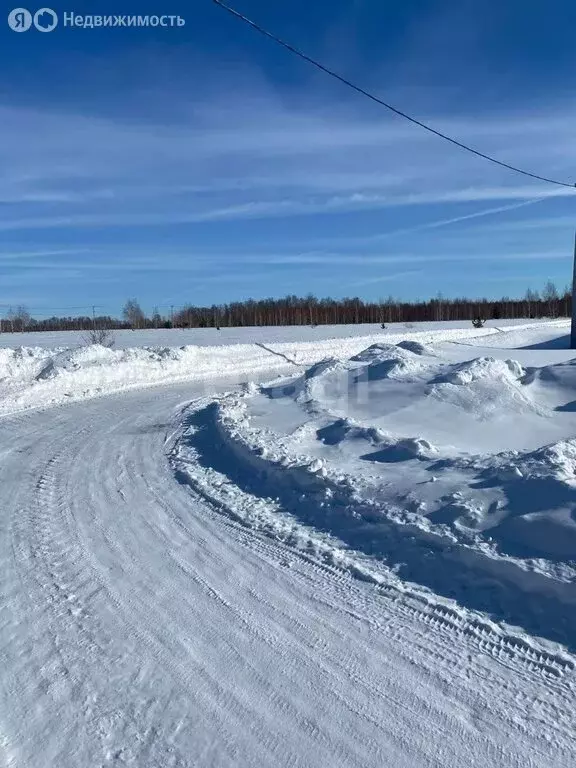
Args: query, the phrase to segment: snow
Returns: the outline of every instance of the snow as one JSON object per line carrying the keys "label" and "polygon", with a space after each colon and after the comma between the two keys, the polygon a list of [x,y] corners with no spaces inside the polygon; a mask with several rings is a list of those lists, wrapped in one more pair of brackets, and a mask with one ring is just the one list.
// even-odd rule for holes
{"label": "snow", "polygon": [[[219,402],[210,422],[223,448],[230,451],[229,465],[242,466],[256,474],[259,489],[273,498],[280,486],[286,486],[293,523],[322,530],[362,559],[368,554],[402,573],[404,577],[519,628],[576,648],[576,620],[564,616],[566,602],[573,607],[576,598],[571,585],[576,575],[576,517],[572,511],[576,500],[576,400],[576,360],[534,365],[540,352],[523,353],[525,368],[515,359],[484,354],[488,350],[472,345],[457,345],[459,362],[452,343],[423,344],[410,340],[395,344],[379,342],[348,358],[329,358],[269,384],[254,386]],[[421,568],[428,556],[436,557],[441,549],[469,566],[455,569],[442,558],[440,577]],[[526,346],[548,328],[509,331]],[[470,574],[487,579],[487,587],[471,591]],[[496,569],[502,580],[497,590],[490,580]],[[531,604],[518,600],[518,592],[531,594]],[[542,626],[543,603],[551,624]],[[273,514],[266,526],[279,518]],[[500,352],[511,353],[508,344]]]}
{"label": "snow", "polygon": [[[551,321],[525,320],[501,320],[488,322],[482,330],[473,329],[469,321],[410,323],[389,323],[383,332],[379,324],[261,327],[206,329],[166,329],[120,330],[113,331],[115,348],[122,349],[140,347],[220,346],[233,344],[264,343],[314,342],[326,339],[341,339],[371,336],[375,334],[380,336],[405,337],[420,332],[439,331],[444,335],[465,330],[464,336],[497,333],[496,328],[507,328],[511,326],[540,326]],[[47,332],[0,333],[0,347],[40,347],[52,349],[85,346],[88,340],[89,331],[57,331]]]}
{"label": "snow", "polygon": [[481,329],[448,324],[406,329],[339,329],[241,329],[230,343],[180,343],[130,335],[146,346],[81,347],[67,337],[50,349],[38,342],[0,350],[0,569],[0,766],[183,768],[187,766],[342,766],[567,768],[575,764],[576,578],[576,354],[566,348],[566,320]]}
{"label": "snow", "polygon": [[[52,348],[42,345],[55,334],[20,334],[16,337],[23,342],[29,337],[34,339],[36,346],[0,347],[0,413],[58,404],[140,386],[244,373],[248,377],[256,371],[284,371],[295,365],[307,365],[327,356],[348,357],[360,353],[371,345],[379,343],[395,344],[404,341],[420,345],[435,340],[477,340],[477,336],[503,335],[495,328],[476,329],[455,323],[442,328],[435,324],[423,324],[420,328],[401,331],[397,328],[384,331],[373,326],[329,326],[319,329],[302,328],[298,332],[303,341],[278,341],[296,336],[297,329],[225,329],[231,333],[202,330],[180,331],[128,331],[118,335],[119,344],[110,349],[96,345],[81,345],[82,337],[74,332],[58,334],[63,346]],[[160,334],[155,338],[170,340],[166,346],[123,347],[121,343],[127,339],[141,342],[156,333]],[[549,321],[538,328],[564,328],[566,321]],[[178,346],[174,343],[185,338],[196,338],[200,343]],[[221,343],[211,346],[204,344],[210,338],[217,338]],[[0,335],[0,342],[16,338],[13,334]],[[225,343],[226,339],[244,339],[244,343]],[[533,327],[534,323],[523,323],[513,328]],[[372,335],[357,335],[370,330]],[[314,340],[310,340],[309,331],[314,333]]]}

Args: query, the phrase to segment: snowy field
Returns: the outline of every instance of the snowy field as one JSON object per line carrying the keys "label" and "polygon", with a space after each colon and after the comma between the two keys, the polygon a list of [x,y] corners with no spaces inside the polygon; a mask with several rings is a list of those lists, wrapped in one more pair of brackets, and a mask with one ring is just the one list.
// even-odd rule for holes
{"label": "snowy field", "polygon": [[576,352],[569,349],[567,320],[489,324],[480,331],[462,323],[380,327],[125,332],[114,350],[80,347],[76,335],[18,334],[0,353],[0,563],[3,575],[0,585],[0,765],[25,767],[343,766],[568,768],[576,763]]}
{"label": "snowy field", "polygon": [[[337,325],[277,327],[223,328],[219,331],[212,329],[159,329],[114,331],[114,347],[118,349],[147,346],[158,347],[178,347],[187,345],[208,346],[255,343],[314,342],[322,339],[361,337],[384,333],[394,336],[420,332],[439,331],[445,334],[449,331],[465,330],[468,335],[474,335],[470,321],[454,321],[450,322],[407,323],[389,323],[383,332],[379,324]],[[88,332],[72,331],[60,332],[0,333],[0,347],[17,347],[68,348],[86,345]],[[494,332],[496,327],[500,328],[528,324],[540,324],[541,320],[521,320],[487,321],[486,328],[488,332]]]}

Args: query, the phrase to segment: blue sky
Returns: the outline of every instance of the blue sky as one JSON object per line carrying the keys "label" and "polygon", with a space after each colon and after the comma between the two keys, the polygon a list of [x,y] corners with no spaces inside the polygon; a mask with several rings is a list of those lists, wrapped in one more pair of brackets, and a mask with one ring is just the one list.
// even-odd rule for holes
{"label": "blue sky", "polygon": [[[57,29],[50,33],[13,33],[3,21],[0,34],[0,305],[26,303],[37,316],[66,308],[96,306],[117,313],[128,296],[137,296],[146,309],[295,293],[340,296],[423,298],[436,294],[485,296],[516,295],[554,279],[561,288],[570,280],[576,192],[516,176],[438,140],[325,77],[225,14],[209,1],[142,3],[51,4],[58,13],[180,13],[187,21],[181,28]],[[566,181],[576,180],[574,1],[556,0],[553,4],[470,0],[305,0],[236,0],[234,6],[332,67],[407,112],[504,161]]]}

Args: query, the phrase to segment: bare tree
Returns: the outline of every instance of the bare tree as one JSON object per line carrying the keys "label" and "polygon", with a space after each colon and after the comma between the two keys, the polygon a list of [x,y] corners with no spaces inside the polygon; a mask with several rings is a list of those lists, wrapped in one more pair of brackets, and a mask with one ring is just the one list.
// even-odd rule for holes
{"label": "bare tree", "polygon": [[6,319],[9,325],[10,331],[12,333],[14,333],[14,327],[15,313],[12,307],[9,307],[8,311],[6,313]]}
{"label": "bare tree", "polygon": [[565,287],[561,298],[563,303],[563,310],[562,314],[566,317],[570,317],[571,315],[572,286],[568,283]]}
{"label": "bare tree", "polygon": [[145,315],[136,298],[128,299],[123,309],[123,318],[131,325],[132,329],[141,328],[145,325]]}
{"label": "bare tree", "polygon": [[25,330],[30,325],[31,319],[30,313],[24,305],[20,305],[14,310],[11,306],[6,313],[6,320],[9,325],[10,332],[20,332]]}
{"label": "bare tree", "polygon": [[115,343],[115,338],[111,329],[107,328],[94,328],[82,337],[86,345],[100,345],[109,348],[113,347]]}
{"label": "bare tree", "polygon": [[527,306],[528,316],[532,317],[534,306],[540,301],[540,297],[537,291],[533,291],[532,289],[528,289],[525,295],[525,299]]}
{"label": "bare tree", "polygon": [[25,305],[21,305],[16,308],[15,317],[15,323],[18,329],[18,330],[22,331],[29,326],[31,320],[31,316]]}
{"label": "bare tree", "polygon": [[432,300],[435,306],[435,320],[440,321],[444,321],[443,310],[443,304],[444,300],[443,295],[440,291],[437,294],[436,298]]}
{"label": "bare tree", "polygon": [[547,305],[549,315],[556,317],[558,313],[559,294],[555,284],[550,280],[549,280],[542,291],[542,299]]}

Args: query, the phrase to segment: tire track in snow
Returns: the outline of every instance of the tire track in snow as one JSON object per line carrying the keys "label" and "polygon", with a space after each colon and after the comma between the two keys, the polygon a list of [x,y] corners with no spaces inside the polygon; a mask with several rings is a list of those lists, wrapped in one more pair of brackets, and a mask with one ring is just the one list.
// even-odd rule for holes
{"label": "tire track in snow", "polygon": [[[559,679],[532,674],[523,664],[515,669],[482,652],[466,633],[450,632],[438,621],[421,618],[430,609],[408,595],[362,583],[333,565],[316,561],[313,552],[296,553],[281,542],[236,522],[175,481],[163,452],[173,410],[182,400],[183,387],[162,392],[133,394],[38,414],[0,429],[2,443],[10,433],[13,449],[0,464],[0,483],[4,491],[4,509],[0,519],[0,650],[6,667],[0,699],[2,722],[23,766],[36,765],[40,753],[45,767],[133,765],[139,768],[202,765],[380,766],[458,768],[473,754],[479,767],[569,766],[574,747],[565,732],[573,715],[568,673]],[[536,714],[531,703],[549,701],[565,718],[539,704]]]}
{"label": "tire track in snow", "polygon": [[[121,761],[139,761],[154,764],[153,753],[159,752],[171,767],[184,766],[188,762],[156,734],[151,740],[145,723],[155,718],[162,699],[150,696],[139,713],[140,731],[138,741],[126,746],[131,725],[127,713],[118,708],[112,695],[101,696],[98,692],[76,683],[87,675],[85,669],[115,668],[111,676],[119,692],[134,671],[125,669],[127,660],[136,650],[129,636],[124,636],[121,649],[115,643],[112,635],[98,619],[98,613],[109,613],[109,596],[86,558],[71,519],[69,502],[70,488],[60,482],[72,462],[72,448],[68,447],[50,458],[35,485],[35,502],[27,509],[22,509],[13,521],[15,553],[22,580],[27,581],[30,604],[36,607],[41,606],[42,623],[51,646],[41,667],[37,683],[40,694],[52,701],[72,700],[82,722],[85,717],[86,733],[94,744],[87,744],[93,759],[100,759],[102,767]],[[88,436],[88,430],[79,430],[76,438],[82,441]]]}
{"label": "tire track in snow", "polygon": [[[412,636],[422,639],[420,647],[424,653],[431,654],[431,647],[439,649],[432,652],[436,672],[440,663],[450,675],[462,666],[462,659],[458,650],[450,653],[445,639],[435,640],[435,630],[440,629],[443,635],[447,632],[455,633],[457,639],[467,642],[475,639],[466,628],[458,627],[453,623],[442,620],[433,612],[437,610],[439,614],[447,615],[450,610],[443,607],[431,605],[429,611],[422,607],[422,600],[409,593],[403,594],[392,588],[382,586],[377,588],[378,593],[394,603],[394,610],[402,617],[416,619],[416,626],[422,627]],[[542,671],[536,664],[529,663],[521,656],[510,655],[515,664],[510,664],[503,658],[501,642],[492,640],[495,636],[488,626],[477,623],[475,627],[489,638],[474,643],[477,652],[495,659],[503,666],[528,679]],[[572,717],[560,706],[556,706],[543,696],[537,701],[546,710],[542,723],[543,727],[552,722],[559,724],[566,738],[570,739],[573,726]],[[335,582],[333,569],[327,569],[321,564],[317,566],[331,577],[327,583],[347,583],[347,590],[355,597],[355,603],[363,604],[367,593],[355,584],[348,574],[340,573]],[[378,632],[384,632],[387,637],[402,637],[405,620],[389,620],[384,624],[367,619]],[[365,693],[368,698],[377,694],[378,689],[370,679],[356,676],[350,671],[355,688]],[[500,675],[492,671],[485,683],[496,697],[499,691],[506,683],[506,672]],[[261,535],[256,530],[252,537],[245,533],[246,529],[242,526],[239,530],[246,536],[246,545],[260,550]],[[334,649],[320,636],[314,650],[330,657],[334,657]],[[360,621],[366,621],[369,609],[363,617],[357,610],[344,609],[327,600],[333,610],[340,610]],[[573,681],[561,685],[561,692],[571,698],[574,690]],[[194,491],[200,493],[203,498],[210,498],[210,494],[197,483],[193,483]],[[518,729],[523,735],[525,731],[519,722],[506,723],[506,728]],[[298,559],[307,563],[309,558],[297,550],[292,553]],[[550,681],[545,674],[546,685],[556,686],[556,673]],[[529,709],[534,702],[535,698],[525,698],[524,703]],[[322,591],[315,595],[318,602],[323,602],[326,598]],[[342,665],[350,670],[350,661],[347,657]],[[216,508],[225,514],[225,508],[218,502]],[[545,747],[540,756],[545,760],[548,753]],[[229,524],[235,528],[242,524],[235,521]],[[441,733],[448,737],[447,733],[441,728]],[[362,710],[362,716],[367,717],[366,713]],[[280,560],[276,566],[282,567]],[[515,688],[516,694],[521,686]],[[502,764],[507,764],[505,757]]]}
{"label": "tire track in snow", "polygon": [[[349,516],[352,508],[361,504],[342,497],[343,490],[328,481],[300,470],[273,464],[252,453],[237,434],[232,438],[218,420],[216,403],[206,405],[202,400],[185,422],[191,427],[184,442],[184,453],[191,446],[194,458],[193,473],[186,470],[186,460],[180,460],[180,449],[174,452],[177,475],[246,526],[251,524],[275,537],[280,536],[289,543],[289,536],[282,532],[288,530],[287,517],[297,526],[299,513],[308,523],[300,528],[304,538],[315,533],[308,527],[317,523],[324,528],[324,519],[338,536],[337,518]],[[441,606],[425,621],[466,634],[482,643],[483,647],[503,659],[507,658],[513,663],[523,662],[531,669],[544,675],[556,677],[575,671],[575,664],[570,656],[533,649],[525,640],[505,633],[496,634],[489,624],[477,619],[470,621],[450,608]],[[386,550],[401,562],[413,551],[420,560],[435,553],[434,549],[429,550],[416,538],[422,533],[407,526],[395,526],[390,522]],[[436,565],[453,574],[453,578],[473,579],[475,571],[471,565],[459,567],[458,560],[451,557],[445,562],[441,556]],[[349,567],[341,573],[366,579],[365,571]],[[317,558],[323,550],[322,539],[317,538]],[[331,489],[330,502],[321,491],[324,486]],[[263,511],[261,517],[254,517],[252,512],[260,505]],[[256,486],[261,489],[257,499],[250,494]],[[514,582],[504,583],[501,588],[512,589]],[[265,498],[276,494],[278,502]],[[478,558],[478,553],[471,552],[469,557]],[[298,471],[304,476],[300,484]],[[239,515],[237,509],[248,510]],[[321,565],[336,571],[336,567]],[[318,506],[321,498],[323,510]],[[234,484],[239,483],[242,490]]]}

